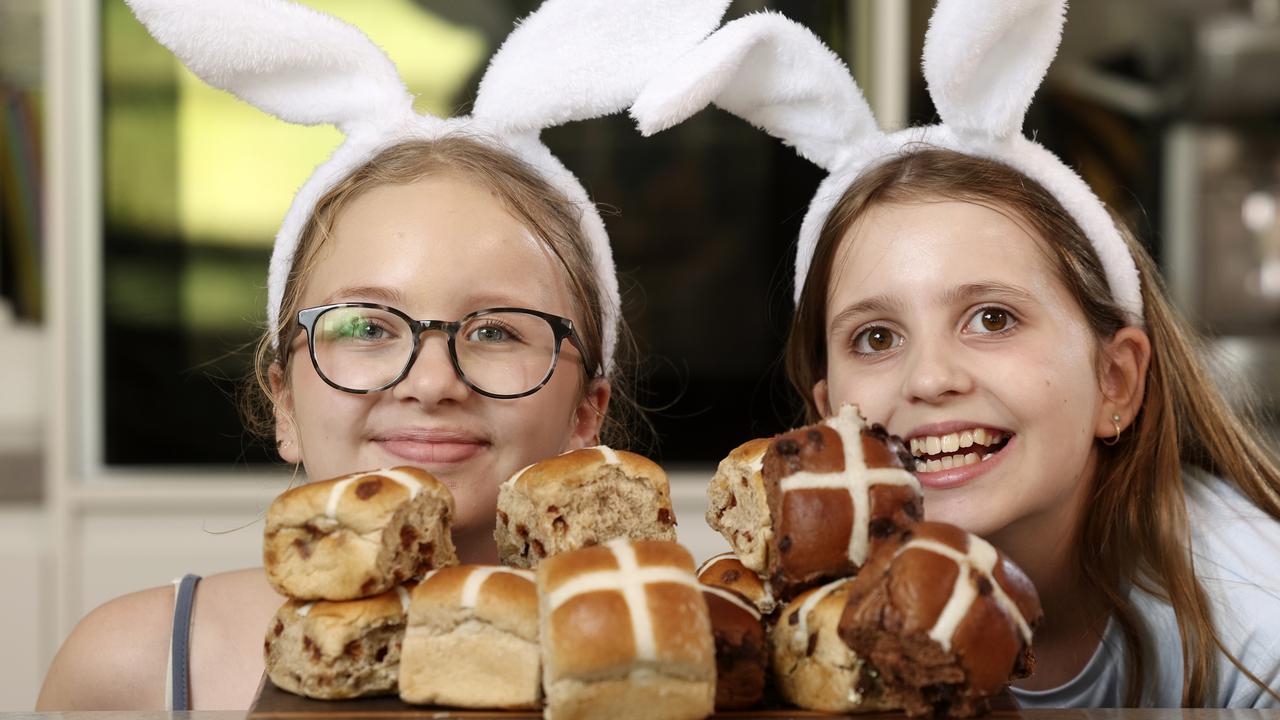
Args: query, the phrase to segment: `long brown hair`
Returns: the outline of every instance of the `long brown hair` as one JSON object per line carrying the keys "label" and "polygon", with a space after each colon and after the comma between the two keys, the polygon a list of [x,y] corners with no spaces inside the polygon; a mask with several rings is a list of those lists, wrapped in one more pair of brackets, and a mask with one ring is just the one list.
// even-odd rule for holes
{"label": "long brown hair", "polygon": [[[585,379],[602,363],[604,327],[602,289],[591,259],[591,249],[580,225],[581,209],[546,181],[537,171],[511,153],[460,133],[433,140],[406,141],[383,150],[322,196],[303,229],[285,285],[275,334],[266,331],[257,343],[253,377],[240,403],[248,431],[266,439],[272,436],[279,399],[272,389],[269,376],[273,365],[284,369],[291,358],[285,352],[296,326],[293,320],[300,308],[303,287],[325,242],[329,240],[338,215],[364,192],[382,185],[407,184],[435,175],[456,174],[478,183],[494,194],[508,211],[551,250],[562,266],[576,317],[582,321],[574,325],[585,350],[583,393],[587,390]],[[618,346],[614,354],[614,368],[605,370],[611,386],[611,398],[604,415],[601,436],[603,442],[626,446],[640,414],[626,381],[633,342],[619,318]]]}
{"label": "long brown hair", "polygon": [[[1139,270],[1145,321],[1152,348],[1143,405],[1132,425],[1113,446],[1098,443],[1098,466],[1087,507],[1078,527],[1077,570],[1086,583],[1106,601],[1119,625],[1129,659],[1125,703],[1140,704],[1146,659],[1140,640],[1142,621],[1125,592],[1131,583],[1169,602],[1176,615],[1183,652],[1183,706],[1202,706],[1214,695],[1218,649],[1266,692],[1280,698],[1225,648],[1214,626],[1210,603],[1196,574],[1190,548],[1183,468],[1186,464],[1231,481],[1252,503],[1280,521],[1280,471],[1274,458],[1259,441],[1254,419],[1229,407],[1202,365],[1203,344],[1169,303],[1154,261],[1122,223],[1117,223]],[[1124,315],[1114,301],[1097,254],[1079,227],[1043,187],[1001,163],[936,148],[912,148],[863,174],[847,189],[822,228],[785,350],[789,381],[804,400],[809,422],[820,417],[811,390],[826,374],[825,320],[829,287],[838,248],[853,224],[875,205],[945,199],[972,202],[1014,214],[1038,234],[1056,272],[1078,304],[1098,341],[1108,339],[1125,325]]]}

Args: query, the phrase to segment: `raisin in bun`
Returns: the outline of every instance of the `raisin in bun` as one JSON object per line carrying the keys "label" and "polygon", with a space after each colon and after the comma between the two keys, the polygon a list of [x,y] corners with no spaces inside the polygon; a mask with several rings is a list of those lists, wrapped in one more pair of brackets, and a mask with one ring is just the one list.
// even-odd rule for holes
{"label": "raisin in bun", "polygon": [[943,523],[927,522],[914,525],[880,546],[852,584],[839,627],[843,640],[877,670],[884,693],[914,716],[942,712],[956,716],[969,716],[986,711],[991,697],[1000,692],[1010,680],[1027,676],[1034,668],[1031,635],[1043,616],[1035,588],[1022,571],[984,540],[957,527]]}
{"label": "raisin in bun", "polygon": [[264,563],[269,582],[279,593],[299,600],[347,600],[379,594],[407,580],[419,578],[428,570],[458,563],[449,528],[454,514],[454,501],[448,489],[426,471],[408,466],[353,474],[297,487],[279,495],[267,511],[264,539]]}
{"label": "raisin in bun", "polygon": [[716,658],[708,610],[688,552],[675,542],[616,539],[604,544],[552,556],[542,561],[537,569],[546,717],[552,720],[564,718],[701,718],[713,713],[716,688]]}
{"label": "raisin in bun", "polygon": [[601,446],[568,452],[522,469],[499,488],[495,537],[502,564],[531,569],[544,557],[620,538],[676,540],[675,522],[667,476],[657,464],[637,454]]}
{"label": "raisin in bun", "polygon": [[405,587],[398,587],[373,597],[347,601],[288,601],[278,610],[268,629],[264,648],[266,672],[276,686],[289,692],[317,699],[340,699],[395,693],[409,594]]}
{"label": "raisin in bun", "polygon": [[867,426],[854,406],[844,405],[835,417],[775,437],[763,457],[762,473],[772,530],[767,550],[766,573],[773,591],[783,598],[818,583],[855,574],[875,546],[922,518],[923,502],[919,483],[911,472],[915,462],[901,440],[878,426]]}
{"label": "raisin in bun", "polygon": [[431,572],[413,591],[401,660],[399,687],[401,699],[407,702],[484,709],[517,709],[538,707],[541,699],[537,595],[532,572],[500,566],[462,565]]}

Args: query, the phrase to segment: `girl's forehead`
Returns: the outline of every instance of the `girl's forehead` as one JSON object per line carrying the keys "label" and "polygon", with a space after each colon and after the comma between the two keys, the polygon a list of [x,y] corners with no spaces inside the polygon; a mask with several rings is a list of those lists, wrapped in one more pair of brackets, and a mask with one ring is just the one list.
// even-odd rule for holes
{"label": "girl's forehead", "polygon": [[956,296],[957,288],[988,284],[1020,288],[1033,295],[1061,294],[1065,289],[1046,255],[1044,242],[1013,215],[985,205],[953,200],[940,200],[935,202],[880,204],[869,209],[847,232],[837,251],[832,268],[830,294],[835,303],[857,302],[857,298],[873,297],[894,298],[918,304]]}
{"label": "girl's forehead", "polygon": [[470,311],[468,298],[509,299],[512,304],[568,315],[568,289],[563,267],[550,248],[505,208],[494,194],[470,181],[443,175],[404,185],[385,185],[372,188],[353,200],[338,214],[332,232],[319,251],[303,292],[306,304],[321,304],[351,288],[387,288],[404,298],[407,310],[456,313]]}

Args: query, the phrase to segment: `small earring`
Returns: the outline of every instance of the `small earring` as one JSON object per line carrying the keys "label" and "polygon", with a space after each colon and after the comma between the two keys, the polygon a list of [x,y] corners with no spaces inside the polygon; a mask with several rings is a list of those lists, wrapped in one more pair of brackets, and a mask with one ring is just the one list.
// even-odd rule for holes
{"label": "small earring", "polygon": [[1115,428],[1115,435],[1109,440],[1102,440],[1103,444],[1110,446],[1115,446],[1118,442],[1122,431],[1120,424],[1121,416],[1114,412],[1112,416],[1112,421]]}

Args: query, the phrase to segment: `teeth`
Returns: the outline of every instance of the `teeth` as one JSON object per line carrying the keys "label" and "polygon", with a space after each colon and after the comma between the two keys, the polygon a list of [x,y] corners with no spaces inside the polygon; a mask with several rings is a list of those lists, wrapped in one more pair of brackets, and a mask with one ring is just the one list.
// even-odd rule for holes
{"label": "teeth", "polygon": [[1002,442],[1006,437],[1003,433],[982,428],[975,429],[941,436],[923,436],[910,439],[909,446],[911,453],[917,457],[954,453],[962,449],[977,446],[988,447]]}
{"label": "teeth", "polygon": [[943,456],[940,460],[932,460],[920,462],[917,467],[918,471],[927,472],[938,472],[944,470],[948,470],[978,463],[981,461],[977,453],[968,453],[962,455],[960,454]]}

